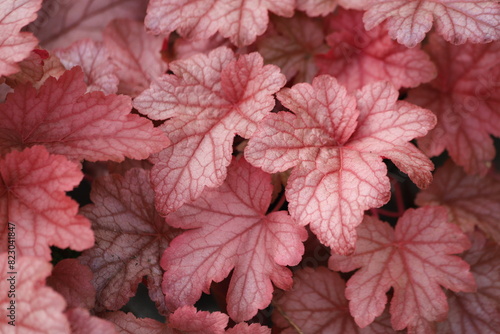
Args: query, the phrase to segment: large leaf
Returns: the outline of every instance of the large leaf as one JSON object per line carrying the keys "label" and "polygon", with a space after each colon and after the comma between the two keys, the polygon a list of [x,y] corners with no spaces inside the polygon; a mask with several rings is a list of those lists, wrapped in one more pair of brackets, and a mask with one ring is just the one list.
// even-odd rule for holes
{"label": "large leaf", "polygon": [[389,84],[380,82],[366,86],[357,92],[355,97],[347,94],[346,89],[330,76],[324,75],[315,78],[312,84],[298,84],[289,89],[282,90],[278,95],[279,101],[294,113],[281,112],[267,116],[262,122],[257,132],[250,140],[245,152],[248,161],[270,173],[286,170],[295,166],[288,181],[286,195],[290,203],[289,208],[291,215],[302,225],[310,224],[312,230],[323,244],[331,247],[335,253],[347,254],[353,250],[356,238],[355,227],[361,223],[364,210],[385,204],[390,198],[390,186],[386,166],[382,161],[383,157],[390,159],[420,187],[426,187],[431,181],[432,162],[407,141],[426,134],[435,124],[435,118],[432,112],[398,100],[398,91]]}

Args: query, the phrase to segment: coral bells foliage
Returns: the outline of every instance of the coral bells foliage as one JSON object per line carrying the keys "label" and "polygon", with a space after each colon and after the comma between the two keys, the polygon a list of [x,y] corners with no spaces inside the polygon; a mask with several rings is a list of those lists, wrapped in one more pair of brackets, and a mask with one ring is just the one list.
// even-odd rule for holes
{"label": "coral bells foliage", "polygon": [[500,129],[500,3],[494,0],[230,0],[0,0],[0,333],[234,333],[439,333],[496,334],[500,325],[500,179],[498,157]]}

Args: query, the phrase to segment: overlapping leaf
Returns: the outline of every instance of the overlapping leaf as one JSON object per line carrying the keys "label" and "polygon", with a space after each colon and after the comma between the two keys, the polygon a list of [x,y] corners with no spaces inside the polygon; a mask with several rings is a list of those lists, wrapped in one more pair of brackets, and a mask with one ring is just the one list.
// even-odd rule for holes
{"label": "overlapping leaf", "polygon": [[355,252],[350,256],[333,255],[328,263],[332,269],[346,272],[361,268],[347,281],[346,296],[350,301],[349,308],[357,324],[362,327],[367,326],[383,311],[387,302],[386,292],[392,287],[394,291],[390,306],[391,320],[394,329],[401,330],[407,327],[411,331],[429,327],[429,322],[445,320],[448,309],[446,297],[440,286],[456,291],[474,292],[476,288],[474,278],[469,271],[469,265],[458,257],[450,255],[459,253],[470,247],[470,242],[457,226],[448,223],[446,209],[439,207],[427,207],[407,210],[399,220],[394,231],[388,224],[366,215],[362,225],[358,229],[359,236]]}
{"label": "overlapping leaf", "polygon": [[89,311],[86,309],[78,307],[79,308],[72,308],[65,312],[66,315],[70,323],[71,329],[71,334],[118,334],[113,323],[97,317],[90,315]]}
{"label": "overlapping leaf", "polygon": [[157,194],[156,205],[159,211],[166,214],[179,208],[183,203],[191,201],[199,197],[205,187],[216,187],[222,184],[226,176],[226,167],[230,164],[234,134],[247,138],[251,137],[257,128],[257,124],[273,107],[275,102],[273,96],[285,83],[285,78],[274,65],[263,66],[262,57],[256,53],[241,56],[237,59],[231,50],[222,46],[207,55],[198,55],[171,63],[169,68],[176,74],[163,76],[134,100],[134,106],[142,113],[153,119],[162,120],[168,119],[162,127],[172,141],[172,145],[158,154],[152,172],[152,183]]}
{"label": "overlapping leaf", "polygon": [[323,75],[315,78],[312,84],[299,84],[280,92],[277,98],[294,113],[281,112],[266,117],[246,148],[245,155],[249,162],[271,173],[283,171],[295,166],[288,181],[286,192],[291,215],[302,225],[310,224],[311,229],[323,244],[331,247],[335,253],[348,254],[353,250],[356,238],[355,227],[361,223],[364,210],[385,204],[390,198],[390,187],[382,157],[390,159],[420,187],[426,187],[431,181],[432,162],[407,141],[426,134],[435,124],[435,118],[432,112],[398,100],[398,92],[389,84],[380,82],[366,86],[357,92],[355,97],[347,94],[346,89],[330,76]]}
{"label": "overlapping leaf", "polygon": [[219,31],[222,36],[230,39],[232,43],[238,46],[245,46],[254,42],[257,36],[265,32],[268,22],[268,10],[278,15],[289,17],[293,15],[295,0],[283,0],[279,1],[267,0],[236,0],[232,1],[218,0],[207,1],[203,0],[186,1],[188,0],[151,0],[148,6],[145,26],[156,34],[162,33],[166,34],[176,30],[181,36],[192,39],[207,39]]}
{"label": "overlapping leaf", "polygon": [[86,159],[90,161],[105,160],[121,161],[126,157],[145,160],[151,153],[159,151],[169,144],[168,138],[159,130],[154,128],[150,121],[137,115],[131,114],[131,100],[128,96],[106,95],[100,92],[85,93],[86,87],[82,70],[78,67],[65,72],[59,79],[49,78],[38,91],[29,84],[16,87],[14,93],[9,95],[5,103],[0,105],[0,155],[5,154],[11,150],[42,144],[52,153],[62,154],[73,160]]}
{"label": "overlapping leaf", "polygon": [[432,27],[434,22],[436,31],[449,42],[456,44],[462,44],[468,41],[475,43],[486,43],[500,38],[500,6],[497,1],[485,0],[477,0],[473,1],[461,0],[448,1],[444,0],[385,0],[383,1],[372,1],[367,4],[367,11],[363,19],[367,30],[371,29],[385,21],[391,37],[407,47],[413,47],[424,39],[425,35]]}
{"label": "overlapping leaf", "polygon": [[70,247],[75,250],[81,251],[92,246],[94,242],[94,236],[90,226],[90,222],[83,216],[77,214],[79,204],[66,196],[65,192],[71,190],[79,183],[83,176],[78,165],[67,160],[64,156],[50,155],[44,147],[36,146],[20,152],[13,151],[0,160],[0,227],[1,251],[7,250],[7,242],[8,228],[14,226],[16,231],[16,251],[18,255],[36,255],[50,261],[52,255],[49,246],[55,245],[60,248]]}
{"label": "overlapping leaf", "polygon": [[202,291],[208,293],[211,281],[220,282],[233,270],[227,297],[229,315],[238,322],[252,318],[258,310],[266,307],[271,301],[273,289],[272,283],[282,289],[288,289],[292,286],[291,271],[284,266],[298,264],[304,251],[302,243],[307,237],[305,229],[297,225],[286,212],[280,211],[265,215],[272,193],[271,177],[258,169],[254,168],[242,159],[235,162],[230,168],[226,182],[217,189],[207,189],[200,198],[192,203],[185,205],[175,212],[167,216],[167,222],[173,226],[191,230],[185,232],[173,240],[169,248],[165,251],[161,264],[165,270],[163,290],[166,295],[167,306],[174,308],[195,303],[200,298]]}
{"label": "overlapping leaf", "polygon": [[449,154],[456,164],[463,167],[467,173],[478,173],[484,175],[491,165],[491,161],[495,155],[495,149],[490,134],[500,137],[500,98],[498,92],[500,80],[500,41],[487,44],[468,44],[461,46],[455,46],[451,45],[435,35],[431,35],[430,42],[426,48],[432,59],[438,66],[438,77],[430,83],[409,91],[408,101],[432,110],[438,116],[438,125],[425,137],[417,141],[419,146],[428,156],[437,156],[447,149]]}

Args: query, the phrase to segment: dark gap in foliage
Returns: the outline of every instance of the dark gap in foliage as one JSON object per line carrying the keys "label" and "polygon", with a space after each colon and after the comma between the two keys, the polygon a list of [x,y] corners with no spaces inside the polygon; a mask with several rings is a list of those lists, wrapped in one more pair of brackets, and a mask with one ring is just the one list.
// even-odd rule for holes
{"label": "dark gap in foliage", "polygon": [[147,287],[142,283],[140,283],[135,296],[131,298],[125,306],[121,308],[121,311],[126,312],[126,313],[131,312],[138,318],[150,318],[154,319],[163,323],[166,321],[165,317],[158,313],[155,303],[151,300],[149,296]]}

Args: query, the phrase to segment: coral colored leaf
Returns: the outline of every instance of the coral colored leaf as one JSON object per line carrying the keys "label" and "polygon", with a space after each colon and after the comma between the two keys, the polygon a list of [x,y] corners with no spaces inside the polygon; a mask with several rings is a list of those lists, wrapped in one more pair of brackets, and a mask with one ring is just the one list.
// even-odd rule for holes
{"label": "coral colored leaf", "polygon": [[85,82],[87,85],[87,92],[94,91],[101,91],[107,94],[117,93],[119,80],[115,73],[117,68],[109,61],[109,53],[102,43],[87,39],[83,39],[64,49],[58,49],[53,52],[60,58],[60,60],[67,70],[80,65],[85,75]]}
{"label": "coral colored leaf", "polygon": [[122,161],[125,156],[136,159],[145,159],[152,153],[162,149],[170,142],[161,131],[154,128],[150,121],[137,115],[130,114],[131,100],[128,96],[105,95],[101,92],[86,93],[82,70],[78,67],[68,71],[58,79],[49,78],[38,92],[30,85],[17,86],[13,94],[8,95],[6,102],[0,105],[0,155],[8,152],[13,149],[20,149],[34,145],[43,144],[50,152],[64,155],[73,160],[86,159],[90,161],[105,160]]}
{"label": "coral colored leaf", "polygon": [[37,16],[36,12],[40,9],[42,0],[20,0],[18,1],[4,1],[0,2],[0,77],[4,75],[6,76],[17,72],[19,68],[16,64],[29,56],[31,52],[38,43],[37,39],[30,33],[19,31],[29,23],[35,20]]}
{"label": "coral colored leaf", "polygon": [[462,44],[468,41],[474,43],[486,43],[500,38],[500,6],[497,1],[487,0],[476,0],[472,1],[462,0],[385,0],[383,1],[373,1],[368,4],[366,13],[363,19],[367,30],[371,29],[386,20],[390,37],[409,47],[413,47],[424,39],[425,35],[431,28],[434,20],[437,32],[449,42],[456,44]]}
{"label": "coral colored leaf", "polygon": [[102,31],[110,21],[116,18],[126,18],[142,20],[146,12],[147,1],[125,0],[45,0],[37,20],[29,26],[29,30],[35,33],[43,47],[48,49],[63,48],[81,39],[88,38],[98,41],[101,40]]}
{"label": "coral colored leaf", "polygon": [[[324,42],[324,34],[321,20],[317,19],[311,19],[303,14],[297,13],[294,17],[289,19],[278,17],[272,17],[272,21],[274,29],[271,33],[264,35],[257,43],[258,49],[267,63],[271,63],[280,67],[282,71],[286,76],[288,80],[294,79],[294,82],[310,82],[317,72],[317,70],[314,60],[314,55],[326,52],[327,48]],[[296,27],[301,27],[301,29],[296,29]]]}
{"label": "coral colored leaf", "polygon": [[114,323],[116,329],[118,333],[123,334],[173,334],[166,324],[164,324],[156,320],[148,318],[137,318],[131,313],[126,313],[119,311],[117,312],[107,312],[102,314],[102,318],[111,322]]}
{"label": "coral colored leaf", "polygon": [[347,272],[361,267],[348,281],[345,295],[350,302],[349,306],[351,313],[360,327],[368,326],[374,318],[382,313],[387,302],[386,292],[392,287],[394,291],[390,307],[391,321],[394,329],[401,330],[407,327],[411,331],[433,321],[440,321],[445,319],[448,309],[445,295],[440,286],[456,291],[474,292],[476,287],[474,278],[469,271],[469,265],[458,257],[450,255],[464,251],[471,246],[468,238],[454,225],[448,223],[446,209],[439,207],[427,207],[418,209],[409,209],[401,216],[394,231],[388,224],[366,215],[362,225],[357,228],[359,236],[355,252],[350,256],[333,255],[328,263],[332,269]]}
{"label": "coral colored leaf", "polygon": [[87,309],[81,308],[73,308],[65,312],[66,316],[70,322],[72,334],[117,334],[114,324],[110,322],[91,315]]}
{"label": "coral colored leaf", "polygon": [[153,119],[167,120],[162,128],[172,141],[172,145],[158,154],[152,172],[152,181],[157,196],[156,205],[159,211],[166,214],[177,209],[184,203],[192,201],[199,197],[205,187],[216,187],[222,184],[226,176],[226,169],[231,159],[233,139],[235,134],[248,138],[255,132],[258,123],[273,108],[275,101],[273,96],[286,82],[285,78],[274,65],[263,66],[263,59],[257,52],[241,56],[237,59],[230,49],[221,47],[206,55],[200,54],[187,59],[170,63],[170,68],[176,75],[166,75],[161,78],[134,100],[134,106],[142,113]]}
{"label": "coral colored leaf", "polygon": [[221,334],[225,333],[224,329],[227,325],[228,321],[228,316],[222,313],[218,312],[211,313],[206,311],[199,311],[198,313],[194,306],[185,306],[178,309],[172,314],[169,317],[168,322],[170,328],[174,329],[173,333],[208,334]]}
{"label": "coral colored leaf", "polygon": [[91,221],[96,237],[96,244],[92,249],[85,251],[79,259],[83,263],[88,265],[94,273],[93,283],[97,290],[97,309],[117,310],[126,304],[131,297],[135,295],[139,283],[147,275],[150,298],[155,301],[161,312],[165,313],[164,297],[160,289],[163,273],[159,264],[161,255],[176,234],[174,230],[164,223],[164,219],[154,210],[154,193],[149,183],[149,172],[138,168],[127,171],[124,176],[113,174],[96,179],[92,186],[91,197],[93,204],[84,207],[80,211]]}
{"label": "coral colored leaf", "polygon": [[249,325],[246,323],[240,323],[238,324],[232,328],[229,329],[224,333],[229,334],[271,334],[271,329],[265,326],[255,323]]}
{"label": "coral colored leaf", "polygon": [[438,68],[438,77],[430,83],[411,90],[408,95],[408,101],[432,110],[438,116],[438,125],[427,136],[418,140],[419,147],[429,156],[437,156],[447,149],[449,154],[456,164],[463,167],[468,174],[477,173],[484,175],[488,170],[495,155],[495,149],[490,134],[500,137],[500,98],[498,92],[500,80],[500,41],[487,44],[468,44],[460,46],[451,45],[435,35],[431,35],[430,42],[426,48]]}
{"label": "coral colored leaf", "polygon": [[386,167],[381,157],[389,158],[420,187],[426,187],[431,181],[432,162],[407,141],[426,134],[435,124],[435,117],[431,112],[405,102],[398,101],[398,91],[387,83],[379,82],[366,86],[356,93],[356,97],[348,95],[345,88],[339,85],[334,78],[324,75],[315,78],[311,84],[299,84],[278,93],[278,100],[295,114],[283,112],[266,116],[245,150],[245,156],[249,162],[271,173],[283,171],[295,166],[288,181],[286,192],[291,215],[302,225],[310,224],[311,229],[322,243],[332,248],[335,253],[346,254],[352,252],[356,238],[355,227],[361,223],[364,210],[385,204],[390,198],[390,186]]}
{"label": "coral colored leaf", "polygon": [[242,159],[230,167],[226,182],[217,189],[207,189],[199,199],[192,203],[186,204],[175,212],[168,215],[166,219],[169,224],[189,230],[174,239],[163,255],[161,264],[165,270],[163,290],[166,295],[167,306],[173,308],[193,304],[200,298],[202,291],[208,293],[212,281],[219,282],[229,275],[230,271],[234,268],[229,286],[227,298],[229,315],[236,321],[248,320],[256,314],[258,309],[264,309],[271,301],[273,289],[272,283],[283,290],[292,286],[291,271],[284,266],[298,264],[304,251],[302,242],[308,237],[304,228],[297,225],[286,212],[280,211],[265,215],[272,193],[271,177],[260,170],[253,167]]}
{"label": "coral colored leaf", "polygon": [[390,39],[385,28],[377,27],[369,31],[364,30],[362,19],[363,12],[357,11],[340,9],[337,15],[331,17],[329,27],[331,33],[326,39],[331,48],[328,53],[317,57],[317,63],[321,74],[329,74],[333,76],[350,91],[362,88],[364,85],[381,80],[390,81],[396,88],[405,87],[414,87],[431,80],[436,76],[436,68],[426,53],[418,48],[409,49]]}
{"label": "coral colored leaf", "polygon": [[50,277],[47,278],[47,285],[51,287],[65,298],[69,309],[80,307],[88,309],[92,309],[95,305],[96,291],[91,282],[93,277],[93,274],[89,267],[82,264],[76,259],[63,259],[55,266]]}
{"label": "coral colored leaf", "polygon": [[175,30],[183,37],[191,39],[207,39],[219,31],[222,36],[230,39],[232,43],[240,47],[248,45],[254,42],[257,36],[265,32],[268,22],[268,11],[283,16],[292,17],[295,6],[295,0],[283,0],[279,1],[269,0],[235,0],[231,1],[219,0],[196,0],[192,1],[184,0],[150,0],[145,21],[145,26],[156,34],[163,33],[169,33]]}
{"label": "coral colored leaf", "polygon": [[497,333],[500,326],[500,247],[491,240],[486,240],[480,233],[472,233],[472,248],[464,254],[463,258],[471,265],[471,270],[477,282],[477,293],[448,293],[449,297],[450,310],[448,314],[448,318],[442,323],[438,323],[437,328],[437,333],[442,334],[448,333],[459,334],[477,333],[486,334],[493,334]]}
{"label": "coral colored leaf", "polygon": [[119,92],[134,97],[150,86],[151,81],[164,74],[167,69],[167,65],[162,59],[160,52],[162,48],[164,38],[148,34],[141,22],[125,19],[119,19],[111,22],[104,31],[104,42],[111,58],[111,62],[117,66],[117,74],[120,80]]}
{"label": "coral colored leaf", "polygon": [[[4,292],[0,296],[0,332],[4,334],[26,333],[53,334],[67,334],[71,333],[68,321],[63,312],[66,307],[64,298],[45,285],[45,280],[51,271],[51,265],[39,257],[21,256],[16,252],[13,259],[11,253],[3,252],[0,256],[0,291]],[[16,233],[16,245],[25,236],[17,228]],[[14,260],[14,265],[7,263]],[[13,321],[10,325],[8,321]]]}
{"label": "coral colored leaf", "polygon": [[293,290],[284,293],[275,300],[275,313],[273,313],[273,321],[281,327],[288,327],[281,333],[297,333],[296,328],[300,329],[302,333],[315,334],[329,333],[333,334],[338,333],[377,333],[377,328],[382,328],[384,334],[395,333],[389,324],[385,326],[374,323],[362,331],[355,322],[349,312],[348,302],[344,295],[345,283],[338,274],[323,267],[314,268],[306,268],[295,273]]}
{"label": "coral colored leaf", "polygon": [[75,250],[81,251],[90,247],[94,244],[94,236],[90,226],[90,222],[84,217],[77,214],[79,204],[66,196],[65,192],[71,190],[79,183],[83,176],[77,164],[69,161],[64,156],[50,155],[42,146],[36,146],[20,152],[13,151],[0,160],[0,235],[2,241],[0,251],[7,251],[7,235],[13,223],[16,231],[16,251],[18,255],[34,255],[42,257],[46,260],[51,260],[50,246],[54,245],[60,248],[70,247]]}
{"label": "coral colored leaf", "polygon": [[415,202],[418,206],[431,205],[438,205],[446,207],[449,210],[450,220],[460,226],[464,232],[472,232],[476,226],[493,238],[496,242],[500,244],[500,211],[498,208],[500,201],[500,181],[490,176],[481,177],[474,175],[467,175],[462,168],[458,167],[449,161],[444,166],[439,168],[434,175],[434,180],[430,187],[417,195]]}

